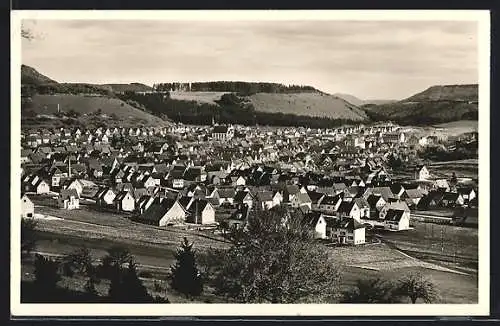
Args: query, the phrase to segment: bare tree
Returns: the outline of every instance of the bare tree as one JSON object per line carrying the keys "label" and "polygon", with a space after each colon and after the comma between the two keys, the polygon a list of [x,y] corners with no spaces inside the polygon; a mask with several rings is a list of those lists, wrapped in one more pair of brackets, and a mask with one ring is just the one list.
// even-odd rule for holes
{"label": "bare tree", "polygon": [[427,277],[420,273],[409,273],[401,278],[398,285],[397,289],[397,293],[402,296],[405,296],[409,298],[414,305],[418,299],[422,299],[426,303],[430,303],[435,302],[439,300],[439,294],[435,284],[431,279]]}

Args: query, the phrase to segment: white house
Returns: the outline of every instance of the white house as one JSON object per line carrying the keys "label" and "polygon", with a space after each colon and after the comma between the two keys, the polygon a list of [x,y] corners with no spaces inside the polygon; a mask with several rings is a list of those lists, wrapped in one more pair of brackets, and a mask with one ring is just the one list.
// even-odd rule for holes
{"label": "white house", "polygon": [[190,213],[187,217],[186,221],[189,223],[204,224],[215,224],[215,210],[211,204],[207,200],[197,199],[192,202],[188,211]]}
{"label": "white house", "polygon": [[112,205],[116,197],[116,192],[109,188],[104,188],[100,190],[100,191],[97,195],[97,201],[99,205]]}
{"label": "white house", "polygon": [[303,223],[304,224],[308,227],[312,229],[314,233],[314,237],[317,239],[323,239],[327,238],[327,223],[322,213],[313,212],[304,216]]}
{"label": "white house", "polygon": [[366,242],[365,235],[365,226],[356,220],[352,218],[337,218],[335,219],[329,219],[327,228],[329,232],[328,232],[327,236],[335,242],[340,244],[357,245],[363,244]]}
{"label": "white house", "polygon": [[76,190],[74,189],[62,189],[58,198],[58,206],[61,208],[70,210],[79,208],[79,196]]}
{"label": "white house", "polygon": [[27,195],[23,195],[21,198],[21,217],[24,218],[30,218],[34,217],[34,205],[30,198]]}
{"label": "white house", "polygon": [[135,210],[135,200],[130,191],[120,191],[116,196],[114,200],[116,207],[117,210],[122,211],[131,212]]}
{"label": "white house", "polygon": [[406,230],[410,229],[409,228],[410,216],[410,212],[404,210],[398,209],[389,209],[385,215],[385,229],[397,231]]}
{"label": "white house", "polygon": [[165,226],[184,223],[186,220],[187,212],[177,200],[165,198],[157,198],[144,212],[144,213],[139,216],[138,220],[142,222],[159,226]]}
{"label": "white house", "polygon": [[418,180],[428,180],[430,177],[430,173],[426,167],[424,166],[422,166],[418,171]]}

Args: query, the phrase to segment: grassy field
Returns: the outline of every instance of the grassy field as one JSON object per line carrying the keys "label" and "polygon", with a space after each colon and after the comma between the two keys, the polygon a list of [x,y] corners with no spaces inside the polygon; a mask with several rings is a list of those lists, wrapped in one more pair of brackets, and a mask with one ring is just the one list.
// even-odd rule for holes
{"label": "grassy field", "polygon": [[478,229],[463,227],[430,223],[425,223],[414,221],[414,229],[397,232],[389,232],[379,233],[382,239],[409,254],[415,257],[427,260],[435,260],[456,263],[464,267],[477,268],[478,254]]}
{"label": "grassy field", "polygon": [[449,304],[458,303],[462,304],[467,303],[473,304],[478,302],[478,280],[476,275],[463,275],[413,266],[414,267],[405,267],[394,270],[390,270],[376,271],[353,267],[347,267],[343,269],[343,274],[342,279],[343,289],[346,290],[354,285],[358,279],[364,279],[377,277],[381,277],[385,279],[394,281],[406,273],[411,272],[420,272],[432,279],[437,286],[441,299],[438,303],[444,303]]}
{"label": "grassy field", "polygon": [[444,128],[448,135],[458,135],[469,132],[478,131],[478,121],[476,120],[457,120],[459,121],[455,121],[436,125],[433,127],[439,128]]}
{"label": "grassy field", "polygon": [[221,96],[228,92],[191,92],[175,91],[170,93],[170,97],[175,100],[192,101],[199,103],[216,104],[216,101],[220,100]]}
{"label": "grassy field", "polygon": [[[32,97],[33,105],[33,111],[39,114],[50,115],[57,112],[57,106],[59,103],[61,111],[67,112],[73,110],[82,115],[92,113],[99,109],[101,110],[102,114],[108,115],[115,114],[118,118],[118,122],[127,121],[141,123],[152,126],[165,125],[165,121],[151,114],[136,108],[118,99],[104,96],[88,96],[78,95],[62,94],[60,95],[36,95]],[[85,120],[81,116],[79,120]]]}
{"label": "grassy field", "polygon": [[340,119],[346,119],[364,121],[368,119],[366,113],[360,109],[335,96],[317,93],[276,94],[266,93],[258,93],[248,97],[257,111],[275,113],[280,112],[286,114],[292,114],[308,116],[324,117]]}
{"label": "grassy field", "polygon": [[41,231],[66,234],[73,237],[87,239],[107,239],[124,243],[131,243],[177,246],[185,236],[191,241],[195,242],[197,246],[212,247],[222,247],[226,245],[225,240],[208,231],[201,232],[178,227],[171,227],[165,228],[152,226],[134,222],[122,215],[85,209],[85,208],[69,211],[46,207],[37,207],[36,212],[41,214],[63,218],[65,220],[39,220],[38,226]]}

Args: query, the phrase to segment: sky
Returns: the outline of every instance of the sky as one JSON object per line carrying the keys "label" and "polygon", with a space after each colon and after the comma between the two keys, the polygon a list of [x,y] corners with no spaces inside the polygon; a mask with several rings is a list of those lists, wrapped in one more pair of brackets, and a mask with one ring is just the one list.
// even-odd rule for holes
{"label": "sky", "polygon": [[160,82],[183,82],[223,80],[277,82],[287,84],[311,85],[327,93],[347,93],[362,99],[404,99],[433,85],[478,83],[478,25],[472,21],[255,21],[227,21],[67,20],[23,20],[23,27],[30,29],[36,38],[22,41],[22,63],[33,67],[43,74],[59,82],[112,83],[142,82],[149,85]]}

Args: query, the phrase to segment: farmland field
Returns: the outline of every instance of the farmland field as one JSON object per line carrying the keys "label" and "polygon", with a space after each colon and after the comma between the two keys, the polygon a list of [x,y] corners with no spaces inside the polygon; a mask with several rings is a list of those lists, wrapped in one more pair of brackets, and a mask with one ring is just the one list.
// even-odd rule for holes
{"label": "farmland field", "polygon": [[178,91],[174,91],[170,93],[170,98],[176,100],[190,101],[194,101],[199,103],[216,104],[216,101],[220,100],[221,96],[228,92],[188,92]]}
{"label": "farmland field", "polygon": [[384,241],[411,255],[412,256],[426,260],[434,260],[457,264],[462,267],[477,268],[478,256],[478,229],[463,227],[430,223],[425,223],[414,221],[414,229],[397,232],[384,232],[379,234]]}

